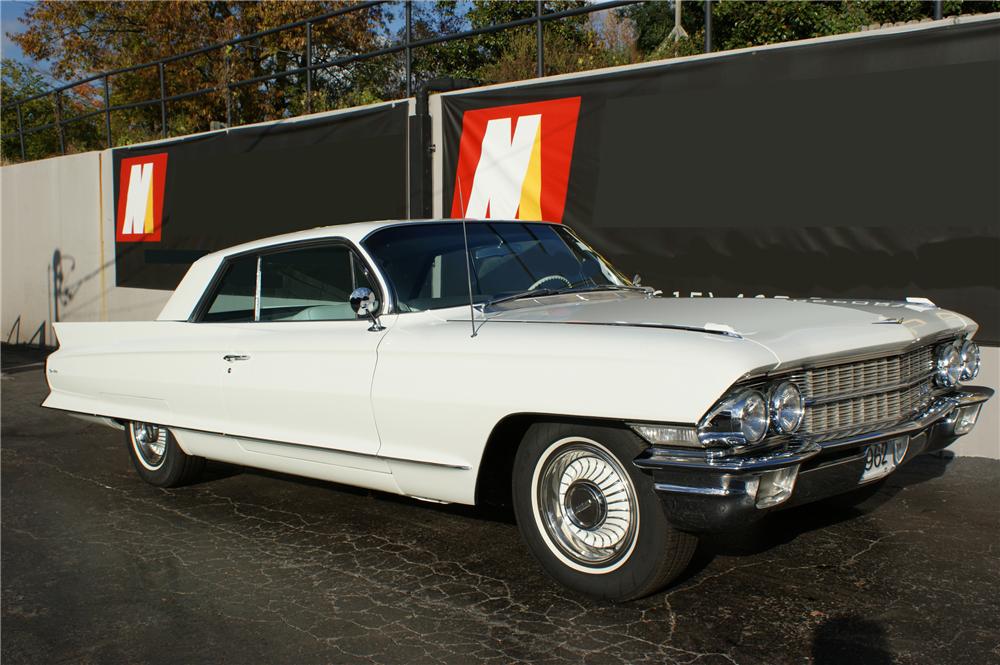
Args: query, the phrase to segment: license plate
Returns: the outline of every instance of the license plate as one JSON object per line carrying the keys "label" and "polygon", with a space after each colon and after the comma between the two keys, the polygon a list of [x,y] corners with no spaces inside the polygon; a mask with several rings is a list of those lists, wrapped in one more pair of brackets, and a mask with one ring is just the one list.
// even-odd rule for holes
{"label": "license plate", "polygon": [[866,483],[886,476],[896,469],[899,463],[905,455],[908,442],[905,437],[890,440],[871,444],[865,450],[865,465],[864,470],[858,483]]}

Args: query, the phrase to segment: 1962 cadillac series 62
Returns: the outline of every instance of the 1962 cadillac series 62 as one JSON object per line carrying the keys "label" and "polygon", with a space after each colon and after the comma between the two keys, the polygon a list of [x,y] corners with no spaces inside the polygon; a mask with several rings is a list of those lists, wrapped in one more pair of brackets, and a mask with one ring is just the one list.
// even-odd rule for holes
{"label": "1962 cadillac series 62", "polygon": [[920,453],[941,449],[972,429],[990,389],[960,385],[977,376],[979,360],[974,321],[924,301],[868,303],[746,299],[674,299],[633,284],[562,224],[490,221],[366,222],[311,230],[250,243],[205,256],[193,265],[155,322],[56,323],[59,348],[46,362],[50,394],[43,404],[122,428],[135,468],[144,480],[163,487],[192,481],[206,458],[338,482],[439,502],[512,504],[526,544],[551,575],[568,587],[611,600],[633,599],[661,588],[685,569],[700,533],[745,525],[772,510],[871,487]]}

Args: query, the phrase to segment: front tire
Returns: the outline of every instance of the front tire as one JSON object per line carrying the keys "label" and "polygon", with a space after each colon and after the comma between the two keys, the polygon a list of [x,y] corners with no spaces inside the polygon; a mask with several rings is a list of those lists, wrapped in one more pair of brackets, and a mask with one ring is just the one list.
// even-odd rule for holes
{"label": "front tire", "polygon": [[677,577],[689,563],[697,543],[696,537],[670,527],[650,477],[637,469],[631,462],[647,445],[631,432],[616,427],[563,423],[538,423],[529,428],[516,455],[513,472],[513,506],[523,538],[549,574],[564,585],[589,595],[613,601],[636,599],[655,592]]}
{"label": "front tire", "polygon": [[174,487],[194,482],[200,475],[204,467],[204,458],[188,455],[181,449],[172,433],[167,428],[147,423],[129,421],[125,427],[125,437],[131,460],[139,476],[146,482],[159,487]]}

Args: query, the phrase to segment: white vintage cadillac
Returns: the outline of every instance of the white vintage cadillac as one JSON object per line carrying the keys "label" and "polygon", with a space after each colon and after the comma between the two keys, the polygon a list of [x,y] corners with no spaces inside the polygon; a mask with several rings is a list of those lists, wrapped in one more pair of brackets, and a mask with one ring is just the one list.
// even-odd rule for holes
{"label": "white vintage cadillac", "polygon": [[926,302],[828,302],[773,299],[675,299],[627,279],[565,226],[540,222],[435,220],[352,224],[310,230],[253,242],[205,256],[192,266],[155,322],[56,323],[59,348],[47,361],[48,406],[122,428],[135,469],[144,480],[160,487],[192,482],[207,459],[365,487],[436,502],[511,504],[526,543],[547,571],[562,584],[597,597],[623,601],[654,592],[682,573],[701,533],[745,525],[772,510],[871,487],[920,453],[941,449],[972,429],[992,389],[962,386],[980,368],[974,321]]}

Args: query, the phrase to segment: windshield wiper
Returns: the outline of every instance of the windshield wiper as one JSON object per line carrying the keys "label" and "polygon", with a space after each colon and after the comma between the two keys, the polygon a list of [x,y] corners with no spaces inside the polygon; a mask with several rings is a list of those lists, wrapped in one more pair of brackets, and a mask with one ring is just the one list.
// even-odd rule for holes
{"label": "windshield wiper", "polygon": [[554,295],[566,292],[566,289],[562,289],[536,288],[489,300],[482,305],[484,309],[493,305],[523,298],[530,297]]}
{"label": "windshield wiper", "polygon": [[583,293],[593,291],[614,291],[621,290],[645,292],[648,291],[648,287],[626,285],[606,284],[599,285],[596,284],[592,285],[567,287],[558,289],[545,288],[533,289],[493,299],[486,302],[482,305],[484,309],[497,304],[523,298],[568,294],[573,293]]}
{"label": "windshield wiper", "polygon": [[607,284],[593,284],[595,285],[577,287],[562,290],[562,292],[577,292],[600,291],[624,290],[633,291],[639,291],[644,292],[648,290],[648,287],[627,285]]}

